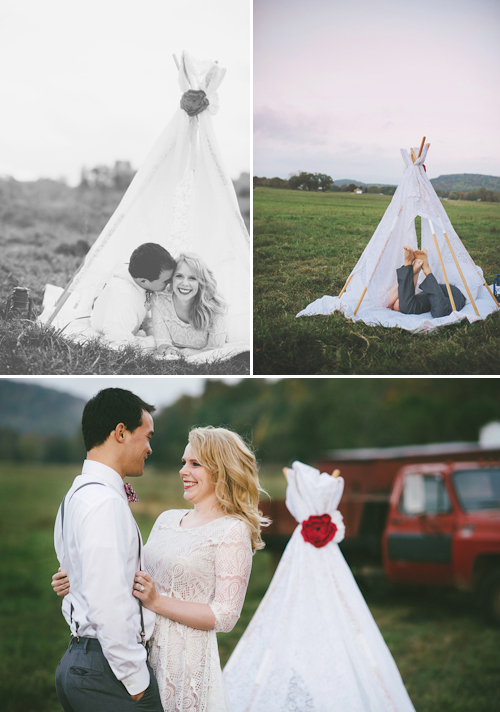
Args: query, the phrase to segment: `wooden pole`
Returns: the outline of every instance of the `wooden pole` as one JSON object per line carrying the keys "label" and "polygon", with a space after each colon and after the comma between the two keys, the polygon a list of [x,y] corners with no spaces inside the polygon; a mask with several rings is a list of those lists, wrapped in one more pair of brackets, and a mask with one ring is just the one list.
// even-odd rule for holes
{"label": "wooden pole", "polygon": [[484,285],[487,289],[490,294],[497,305],[499,308],[500,306],[500,305],[498,301],[493,293],[490,289],[486,281],[484,281]]}
{"label": "wooden pole", "polygon": [[459,263],[457,259],[454,251],[446,232],[445,232],[443,228],[443,233],[451,253],[455,263],[467,292],[472,305],[477,316],[479,317],[480,315],[477,308],[469,288],[462,271]]}
{"label": "wooden pole", "polygon": [[413,163],[415,163],[415,162],[417,159],[414,152],[413,148],[410,148],[410,150],[412,158]]}
{"label": "wooden pole", "polygon": [[358,302],[354,312],[354,315],[356,315],[360,305],[365,295],[367,290],[367,286],[365,286],[361,296]]}
{"label": "wooden pole", "polygon": [[343,288],[340,293],[338,298],[340,298],[342,296],[346,289],[353,275],[352,272],[351,274],[348,278]]}
{"label": "wooden pole", "polygon": [[429,218],[429,223],[434,240],[435,245],[436,249],[439,259],[441,267],[445,280],[448,293],[452,307],[453,311],[456,311],[456,307],[455,304],[449,283],[446,272],[437,240],[435,233],[433,223]]}
{"label": "wooden pole", "polygon": [[356,307],[354,313],[356,315],[360,305],[366,293],[368,285],[373,277],[374,273],[376,270],[381,258],[384,251],[388,243],[394,229],[396,223],[400,215],[402,210],[402,205],[392,225],[385,243],[378,258],[374,268],[368,281],[368,283],[365,287]]}
{"label": "wooden pole", "polygon": [[422,140],[419,152],[417,158],[420,158],[424,146],[425,140],[426,137],[424,136]]}

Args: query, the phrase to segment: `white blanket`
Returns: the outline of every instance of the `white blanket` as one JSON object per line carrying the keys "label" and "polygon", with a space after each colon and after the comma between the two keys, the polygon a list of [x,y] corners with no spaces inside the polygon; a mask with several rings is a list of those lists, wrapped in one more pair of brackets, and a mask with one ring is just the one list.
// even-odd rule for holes
{"label": "white blanket", "polygon": [[353,321],[362,321],[370,326],[399,327],[415,333],[424,331],[431,331],[437,327],[457,322],[465,318],[471,323],[484,319],[492,312],[499,309],[485,287],[482,287],[475,302],[481,316],[477,316],[470,301],[460,312],[453,312],[446,317],[432,318],[430,312],[418,315],[406,314],[382,307],[373,307],[368,300],[362,303],[356,315],[354,315],[355,305],[346,302],[341,298],[326,295],[310,304],[296,315],[297,317],[319,315],[329,315],[337,311],[343,312],[345,316]]}

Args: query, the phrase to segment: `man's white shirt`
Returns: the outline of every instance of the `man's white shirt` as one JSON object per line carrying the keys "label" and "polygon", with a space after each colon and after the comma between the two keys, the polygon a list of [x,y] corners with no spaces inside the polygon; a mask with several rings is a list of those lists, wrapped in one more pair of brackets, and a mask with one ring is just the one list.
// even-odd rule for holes
{"label": "man's white shirt", "polygon": [[91,316],[91,324],[93,329],[104,336],[108,340],[117,345],[135,344],[146,350],[154,350],[156,343],[153,336],[139,336],[138,333],[148,313],[148,308],[146,304],[146,291],[138,285],[128,271],[128,267],[123,267],[121,271],[113,276],[96,299],[93,306]]}
{"label": "man's white shirt", "polygon": [[[130,510],[121,476],[107,465],[85,459],[81,475],[76,477],[66,497],[64,513],[64,537],[62,531],[61,508],[57,514],[54,537],[56,553],[62,569],[67,571],[70,584],[70,592],[63,600],[63,613],[73,635],[98,639],[104,654],[114,674],[125,686],[130,695],[135,695],[149,687],[149,671],[146,664],[147,654],[140,637],[141,627],[139,601],[132,594],[135,573],[143,567],[139,557],[139,530]],[[155,613],[143,607],[146,638],[150,638],[154,629]],[[102,484],[85,486],[76,493],[75,489],[88,482],[98,482]]]}

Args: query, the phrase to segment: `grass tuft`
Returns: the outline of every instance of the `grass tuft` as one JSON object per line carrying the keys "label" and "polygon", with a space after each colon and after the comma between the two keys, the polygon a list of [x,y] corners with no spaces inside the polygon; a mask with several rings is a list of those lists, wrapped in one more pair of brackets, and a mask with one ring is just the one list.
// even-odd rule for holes
{"label": "grass tuft", "polygon": [[0,320],[0,373],[7,375],[146,375],[244,375],[250,372],[250,354],[247,352],[228,359],[218,359],[211,363],[193,364],[182,358],[167,361],[145,353],[133,346],[128,346],[118,350],[109,348],[99,339],[93,339],[82,345],[61,336],[60,332],[53,327],[21,318],[13,318]]}

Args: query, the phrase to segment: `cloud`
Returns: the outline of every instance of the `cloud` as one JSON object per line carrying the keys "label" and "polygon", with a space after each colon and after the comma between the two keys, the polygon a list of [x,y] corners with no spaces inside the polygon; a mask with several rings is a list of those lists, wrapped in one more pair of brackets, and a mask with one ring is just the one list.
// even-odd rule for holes
{"label": "cloud", "polygon": [[254,118],[254,140],[267,140],[274,143],[313,146],[321,146],[327,144],[328,128],[323,120],[315,117],[310,117],[290,111],[287,115],[283,115],[267,107],[255,111]]}

